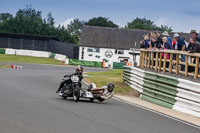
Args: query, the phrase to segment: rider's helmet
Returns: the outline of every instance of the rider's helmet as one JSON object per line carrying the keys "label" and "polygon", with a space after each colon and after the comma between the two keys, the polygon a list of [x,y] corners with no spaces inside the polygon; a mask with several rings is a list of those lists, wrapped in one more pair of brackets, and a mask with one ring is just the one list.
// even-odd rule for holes
{"label": "rider's helmet", "polygon": [[76,69],[76,72],[80,75],[82,75],[83,71],[83,67],[80,65],[78,65]]}
{"label": "rider's helmet", "polygon": [[107,88],[108,92],[112,92],[113,91],[115,87],[113,83],[108,83]]}

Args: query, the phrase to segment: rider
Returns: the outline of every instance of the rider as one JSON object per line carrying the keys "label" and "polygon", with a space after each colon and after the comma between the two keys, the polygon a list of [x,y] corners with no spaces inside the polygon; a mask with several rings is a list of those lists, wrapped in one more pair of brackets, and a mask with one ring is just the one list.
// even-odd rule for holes
{"label": "rider", "polygon": [[[71,75],[78,75],[79,79],[79,81],[82,81],[83,77],[82,75],[83,71],[83,67],[79,65],[78,65],[74,74]],[[71,79],[69,78],[68,78],[64,80],[63,80],[60,85],[56,92],[57,94],[60,90],[61,92],[61,90],[66,82],[67,85],[71,83]],[[66,78],[68,76],[68,75],[63,76]],[[80,86],[81,86],[81,85],[80,84]]]}

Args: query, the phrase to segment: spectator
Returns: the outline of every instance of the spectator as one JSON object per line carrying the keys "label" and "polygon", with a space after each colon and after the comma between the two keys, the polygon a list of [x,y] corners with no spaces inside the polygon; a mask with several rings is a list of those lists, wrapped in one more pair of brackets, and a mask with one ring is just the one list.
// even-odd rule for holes
{"label": "spectator", "polygon": [[177,47],[176,42],[176,40],[174,38],[172,42],[173,50],[176,50],[177,49],[176,45]]}
{"label": "spectator", "polygon": [[156,37],[152,37],[151,40],[151,48],[156,48],[156,41],[157,41]]}
{"label": "spectator", "polygon": [[181,51],[180,50],[184,51],[185,49],[185,42],[180,36],[179,38],[179,34],[175,33],[174,36],[174,40],[176,41],[177,49],[177,50]]}
{"label": "spectator", "polygon": [[161,47],[162,43],[163,45],[162,38],[162,37],[160,33],[158,33],[160,32],[156,33],[157,41],[156,40],[156,45],[157,47]]}
{"label": "spectator", "polygon": [[191,32],[190,33],[192,38],[196,39],[196,41],[200,42],[200,37],[196,31],[197,30],[191,30]]}
{"label": "spectator", "polygon": [[[175,41],[176,39],[177,45],[176,43],[177,47],[177,50],[182,51],[180,50],[184,51],[185,49],[185,44],[184,40],[180,37],[179,38],[179,34],[175,33],[174,36]],[[184,62],[185,62],[185,56],[183,55],[181,55],[181,61]],[[183,65],[181,65],[181,70],[184,71],[185,70],[185,66]]]}
{"label": "spectator", "polygon": [[[197,40],[196,42],[196,39],[191,37],[190,40],[190,41],[189,45],[187,49],[189,53],[200,53],[200,44]],[[194,67],[190,66],[188,68],[188,72],[194,72]],[[194,57],[192,57],[193,59],[192,60],[194,61],[191,61],[195,64],[196,61]],[[200,74],[200,70],[199,68],[199,72]]]}
{"label": "spectator", "polygon": [[188,46],[187,51],[190,53],[200,53],[200,42],[196,41],[196,39],[194,38],[190,38],[190,42]]}
{"label": "spectator", "polygon": [[167,31],[164,31],[162,34],[163,37],[167,37],[169,45],[170,45],[170,49],[173,50],[172,44],[172,40],[169,35]]}
{"label": "spectator", "polygon": [[185,48],[186,50],[189,44],[185,39],[184,37],[183,39],[185,43]]}
{"label": "spectator", "polygon": [[170,49],[170,45],[168,41],[167,37],[164,37],[162,38],[163,44],[161,47],[163,49]]}
{"label": "spectator", "polygon": [[148,36],[146,36],[148,35],[144,36],[144,45],[145,47],[143,48],[148,49],[150,46],[150,40]]}
{"label": "spectator", "polygon": [[[170,45],[168,41],[167,37],[164,37],[162,38],[163,44],[161,47],[161,49],[164,49],[162,50],[166,49],[170,49]],[[166,65],[167,69],[169,65],[169,62],[167,62]],[[161,53],[162,58],[164,58],[164,53]],[[169,59],[169,54],[167,52],[167,59]]]}
{"label": "spectator", "polygon": [[144,40],[140,41],[140,48],[143,48],[148,49],[150,46],[150,40],[148,34],[144,36]]}

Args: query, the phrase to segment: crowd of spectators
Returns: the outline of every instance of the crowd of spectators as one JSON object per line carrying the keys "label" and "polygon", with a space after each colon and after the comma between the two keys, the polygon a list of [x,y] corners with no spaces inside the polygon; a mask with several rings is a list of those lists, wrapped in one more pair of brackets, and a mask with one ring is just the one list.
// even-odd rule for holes
{"label": "crowd of spectators", "polygon": [[[166,49],[171,50],[186,51],[189,53],[200,53],[200,34],[197,33],[196,30],[191,30],[190,35],[190,39],[188,40],[189,42],[184,38],[183,38],[177,33],[174,34],[172,38],[170,36],[167,31],[166,31],[161,34],[160,32],[154,33],[152,32],[147,34],[143,36],[145,38],[141,41],[140,42],[140,48],[151,49],[155,50],[157,49],[164,50]],[[184,62],[185,62],[185,56],[183,55],[181,55],[181,61]],[[186,66],[182,65],[181,68],[182,71],[184,71]],[[194,71],[194,69],[189,68],[189,71]],[[176,59],[176,57],[174,54],[173,59]],[[193,58],[192,62],[195,63],[195,61]],[[169,56],[167,53],[167,58],[169,58]],[[162,56],[164,56],[163,54]]]}

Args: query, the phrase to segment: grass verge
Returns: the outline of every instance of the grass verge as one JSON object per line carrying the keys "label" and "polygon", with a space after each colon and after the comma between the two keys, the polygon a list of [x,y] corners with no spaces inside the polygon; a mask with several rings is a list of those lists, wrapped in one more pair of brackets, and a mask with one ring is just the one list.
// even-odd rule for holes
{"label": "grass verge", "polygon": [[12,66],[8,65],[0,65],[0,68],[10,68]]}
{"label": "grass verge", "polygon": [[92,77],[85,77],[85,80],[90,83],[95,83],[97,86],[98,87],[104,86],[108,84],[110,82],[114,83],[115,85],[115,93],[120,94],[132,94],[132,90],[134,90],[126,84],[124,83],[123,82],[123,71],[119,69],[115,69],[115,70],[100,72],[96,72],[88,73],[86,74]]}
{"label": "grass verge", "polygon": [[[60,61],[58,61],[54,59],[48,58],[34,57],[26,56],[10,55],[0,54],[0,62],[11,62],[22,63],[26,63],[41,64],[48,64],[59,65],[63,65],[64,63]],[[2,65],[1,67],[3,67]]]}

